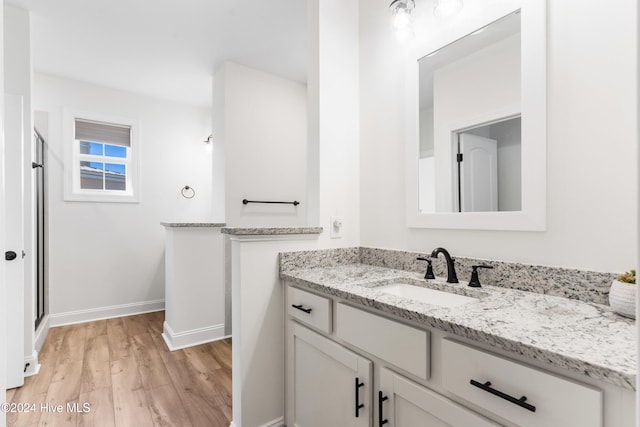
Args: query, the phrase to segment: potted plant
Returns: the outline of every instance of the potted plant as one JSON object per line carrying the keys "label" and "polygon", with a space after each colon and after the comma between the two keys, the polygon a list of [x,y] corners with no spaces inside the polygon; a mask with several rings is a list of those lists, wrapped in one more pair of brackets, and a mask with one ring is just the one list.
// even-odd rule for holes
{"label": "potted plant", "polygon": [[615,312],[626,317],[635,318],[636,316],[636,270],[631,270],[618,276],[613,281],[610,289],[609,298],[610,307]]}

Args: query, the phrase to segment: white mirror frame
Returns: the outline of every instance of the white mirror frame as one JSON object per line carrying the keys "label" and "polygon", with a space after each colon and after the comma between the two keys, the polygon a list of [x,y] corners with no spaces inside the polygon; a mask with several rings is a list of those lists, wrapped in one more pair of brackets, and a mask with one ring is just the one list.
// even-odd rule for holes
{"label": "white mirror frame", "polygon": [[[544,231],[546,227],[546,143],[547,139],[546,122],[547,89],[546,62],[546,0],[521,0],[477,14],[465,21],[464,28],[456,28],[455,34],[451,31],[416,46],[408,52],[405,80],[406,106],[406,190],[407,226],[414,228]],[[418,59],[459,39],[518,9],[521,9],[521,81],[522,141],[522,210],[511,212],[451,212],[420,214],[418,210],[419,111],[419,96]]]}

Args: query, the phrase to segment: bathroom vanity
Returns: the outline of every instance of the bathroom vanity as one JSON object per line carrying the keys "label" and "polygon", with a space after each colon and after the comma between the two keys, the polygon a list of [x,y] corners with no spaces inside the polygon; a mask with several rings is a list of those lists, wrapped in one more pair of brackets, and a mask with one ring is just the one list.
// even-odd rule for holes
{"label": "bathroom vanity", "polygon": [[618,427],[634,425],[635,343],[634,322],[612,313],[605,306],[556,296],[486,285],[478,289],[469,288],[465,282],[449,284],[440,279],[427,281],[421,273],[392,268],[345,255],[338,250],[335,257],[331,251],[312,251],[294,254],[281,254],[281,278],[286,289],[286,426],[390,426],[394,427],[430,425],[455,426],[594,426]]}

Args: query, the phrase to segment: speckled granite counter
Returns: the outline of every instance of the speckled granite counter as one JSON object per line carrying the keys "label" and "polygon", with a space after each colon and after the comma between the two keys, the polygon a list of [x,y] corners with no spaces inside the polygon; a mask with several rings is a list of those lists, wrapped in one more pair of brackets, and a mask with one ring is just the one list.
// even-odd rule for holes
{"label": "speckled granite counter", "polygon": [[635,391],[636,361],[636,345],[635,322],[612,313],[607,306],[582,302],[561,297],[483,285],[480,290],[469,288],[463,283],[454,285],[430,281],[429,287],[479,297],[479,301],[452,308],[445,308],[383,293],[375,287],[400,280],[406,283],[425,284],[423,274],[357,263],[305,269],[283,269],[280,277],[298,285],[412,321],[482,343],[490,345]]}
{"label": "speckled granite counter", "polygon": [[251,235],[281,235],[304,234],[321,234],[324,228],[320,227],[270,227],[248,228],[227,227],[222,229],[221,233],[238,236]]}
{"label": "speckled granite counter", "polygon": [[210,223],[190,222],[161,222],[161,225],[172,228],[178,228],[199,227],[225,227],[227,223]]}

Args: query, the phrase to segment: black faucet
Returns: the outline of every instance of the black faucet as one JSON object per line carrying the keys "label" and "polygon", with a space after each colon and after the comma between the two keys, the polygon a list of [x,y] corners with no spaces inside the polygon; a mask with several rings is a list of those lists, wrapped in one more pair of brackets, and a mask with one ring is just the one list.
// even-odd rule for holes
{"label": "black faucet", "polygon": [[454,264],[455,260],[452,258],[447,250],[443,248],[437,248],[432,251],[431,257],[436,259],[441,252],[444,256],[447,264],[447,272],[448,276],[447,279],[447,283],[459,283],[457,277]]}
{"label": "black faucet", "polygon": [[495,267],[488,265],[473,265],[472,268],[472,275],[468,285],[470,287],[481,287],[481,284],[479,278],[478,272],[478,268],[492,269]]}
{"label": "black faucet", "polygon": [[435,276],[433,272],[432,261],[430,257],[424,258],[426,257],[418,257],[417,260],[426,261],[428,264],[426,273],[424,278],[427,279],[435,279]]}

